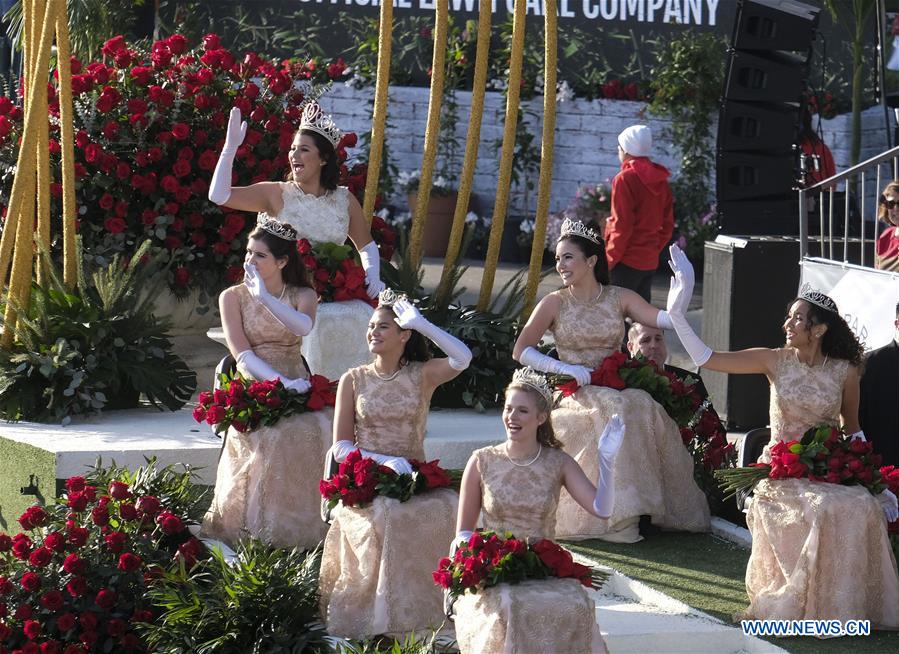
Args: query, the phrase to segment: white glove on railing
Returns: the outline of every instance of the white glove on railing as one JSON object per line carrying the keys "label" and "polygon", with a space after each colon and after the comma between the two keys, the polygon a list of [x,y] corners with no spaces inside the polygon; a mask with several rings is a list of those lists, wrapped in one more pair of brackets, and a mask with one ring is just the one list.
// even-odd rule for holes
{"label": "white glove on railing", "polygon": [[231,196],[231,179],[233,162],[239,146],[243,143],[247,129],[247,122],[241,120],[241,113],[238,107],[233,107],[230,113],[225,142],[210,183],[208,194],[209,200],[219,205],[225,205]]}
{"label": "white glove on railing", "polygon": [[314,323],[311,317],[284,303],[271,295],[265,285],[255,266],[251,264],[244,264],[245,275],[244,283],[253,297],[257,299],[289,330],[298,336],[307,336],[311,331]]}
{"label": "white glove on railing", "polygon": [[867,442],[867,440],[863,430],[860,430],[850,435],[852,441],[859,440],[864,441],[862,442]]}
{"label": "white glove on railing", "polygon": [[614,464],[623,441],[625,430],[625,425],[616,413],[610,418],[601,435],[598,442],[599,477],[593,507],[597,515],[604,518],[611,517],[614,501]]}
{"label": "white glove on railing", "polygon": [[895,494],[888,490],[883,490],[877,497],[888,523],[891,523],[899,519],[899,503]]}
{"label": "white glove on railing", "polygon": [[423,317],[419,310],[408,299],[400,299],[394,303],[392,308],[396,316],[395,321],[401,328],[414,330],[422,334],[438,346],[447,355],[449,365],[456,370],[461,371],[468,367],[472,359],[472,352],[462,341],[441,329]]}
{"label": "white glove on railing", "polygon": [[302,378],[292,379],[284,377],[284,376],[255,354],[252,350],[246,350],[237,354],[236,361],[238,366],[242,368],[256,380],[269,380],[280,379],[285,388],[292,389],[301,394],[308,392],[311,387],[311,383],[307,380]]}
{"label": "white glove on railing", "polygon": [[542,354],[535,347],[527,347],[520,356],[519,361],[522,365],[529,366],[543,372],[566,375],[574,378],[580,387],[590,384],[591,375],[591,371],[584,366],[564,363],[547,355]]}
{"label": "white glove on railing", "polygon": [[366,290],[369,297],[373,299],[378,297],[379,293],[385,288],[385,284],[380,280],[380,256],[377,244],[373,241],[371,241],[359,251],[362,266],[365,271],[366,279]]}
{"label": "white glove on railing", "polygon": [[695,333],[687,321],[685,314],[692,293],[693,279],[693,271],[692,266],[684,254],[673,244],[670,249],[672,259],[668,262],[675,274],[671,280],[667,303],[669,316],[676,332],[685,349],[695,364],[700,367],[706,363],[713,354],[712,349],[703,342]]}
{"label": "white glove on railing", "polygon": [[363,457],[374,459],[379,464],[388,467],[398,474],[412,474],[413,470],[408,460],[403,457],[384,455],[359,448],[352,442],[347,440],[341,440],[335,442],[332,446],[331,451],[336,461],[343,462],[351,452],[358,449]]}

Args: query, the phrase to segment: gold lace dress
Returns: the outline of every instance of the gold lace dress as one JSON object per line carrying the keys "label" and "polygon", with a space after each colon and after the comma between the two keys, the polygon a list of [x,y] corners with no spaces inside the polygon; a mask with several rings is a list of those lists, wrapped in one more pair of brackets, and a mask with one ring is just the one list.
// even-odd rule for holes
{"label": "gold lace dress", "polygon": [[[440,558],[446,555],[453,537],[459,495],[448,489],[439,489],[415,496],[405,503],[379,496],[371,505],[362,508],[339,506],[325,541],[320,577],[321,608],[329,634],[358,639],[379,634],[395,634],[439,628],[443,621],[442,592],[434,583],[431,574]],[[422,385],[423,363],[407,364],[393,380],[381,380],[371,364],[350,370],[355,400],[355,442],[361,449],[419,460],[424,460],[424,439],[430,396],[424,393]]]}
{"label": "gold lace dress", "polygon": [[[303,339],[302,351],[312,372],[333,379],[338,379],[348,369],[368,362],[372,359],[364,336],[372,311],[371,306],[359,299],[342,302],[324,302],[319,307],[316,322],[311,332]],[[283,207],[278,216],[270,216],[264,212],[259,214],[260,218],[268,217],[290,225],[296,229],[299,237],[307,239],[314,246],[323,243],[344,244],[348,236],[350,191],[344,186],[319,196],[304,193],[295,183],[281,183]]]}
{"label": "gold lace dress", "polygon": [[[869,619],[876,628],[899,628],[899,584],[894,557],[887,536],[885,518],[878,501],[865,488],[798,479],[762,480],[756,487],[746,520],[752,535],[752,550],[746,573],[746,583],[750,604],[743,617],[754,619]],[[810,367],[800,361],[791,347],[780,350],[771,384],[770,418],[772,441],[799,439],[808,428],[824,423],[838,426],[843,388],[849,365],[846,360],[830,360],[823,365]]]}
{"label": "gold lace dress", "polygon": [[[559,538],[579,539],[598,537],[619,542],[635,542],[640,539],[637,524],[641,515],[651,515],[654,526],[693,532],[708,531],[710,524],[709,508],[704,494],[693,480],[693,459],[684,446],[677,425],[650,395],[639,389],[616,390],[612,388],[588,385],[562,401],[552,413],[552,421],[557,437],[593,481],[597,482],[598,458],[598,438],[610,417],[617,412],[626,426],[625,437],[615,463],[615,502],[610,519],[600,519],[587,513],[566,494],[560,500],[555,531]],[[599,299],[592,302],[579,302],[565,289],[554,293],[561,301],[560,313],[551,327],[560,360],[594,369],[607,357],[618,350],[623,338],[623,313],[620,306],[617,286],[605,286]]]}
{"label": "gold lace dress", "polygon": [[[596,621],[594,602],[589,597],[584,586],[574,579],[546,579],[494,586],[474,594],[466,593],[455,602],[455,623],[457,640],[461,654],[513,652],[519,654],[558,652],[591,654],[607,651]],[[527,467],[512,464],[505,455],[502,445],[477,449],[473,454],[480,470],[482,502],[481,520],[484,528],[498,532],[511,531],[516,537],[529,539],[554,538],[555,516],[562,486],[562,469],[566,457],[561,450],[544,447],[539,458]]]}
{"label": "gold lace dress", "polygon": [[[203,535],[219,539],[233,546],[239,539],[251,536],[277,547],[300,547],[310,549],[318,545],[327,531],[320,517],[320,495],[318,487],[326,451],[330,447],[333,410],[329,409],[291,416],[273,425],[242,433],[230,427],[218,464],[214,496],[202,526]],[[308,377],[300,355],[300,338],[284,327],[265,306],[251,296],[244,284],[235,287],[244,331],[254,353],[287,378]],[[299,288],[289,287],[285,301],[298,306]]]}

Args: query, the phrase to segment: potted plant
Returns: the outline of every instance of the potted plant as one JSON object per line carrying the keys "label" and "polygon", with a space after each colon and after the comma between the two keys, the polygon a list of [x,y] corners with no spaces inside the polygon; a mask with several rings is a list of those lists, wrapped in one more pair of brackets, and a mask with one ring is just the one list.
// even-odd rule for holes
{"label": "potted plant", "polygon": [[[441,174],[433,176],[431,191],[428,202],[426,219],[422,239],[423,256],[431,257],[441,257],[445,255],[451,229],[457,198],[457,193],[452,182]],[[417,201],[420,176],[420,170],[403,171],[398,175],[397,183],[401,191],[406,194],[410,211],[414,212]]]}

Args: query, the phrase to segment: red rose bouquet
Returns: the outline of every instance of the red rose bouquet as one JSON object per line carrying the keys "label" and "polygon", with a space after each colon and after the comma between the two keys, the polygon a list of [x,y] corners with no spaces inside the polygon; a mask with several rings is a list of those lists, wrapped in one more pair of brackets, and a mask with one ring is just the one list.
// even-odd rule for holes
{"label": "red rose bouquet", "polygon": [[882,478],[880,455],[874,454],[871,443],[860,440],[851,440],[840,430],[827,424],[808,429],[800,440],[782,441],[771,447],[771,463],[757,463],[747,467],[716,471],[715,475],[722,487],[730,496],[741,490],[749,490],[759,481],[766,478],[775,479],[794,478],[847,485],[862,484],[875,496],[887,487]]}
{"label": "red rose bouquet", "polygon": [[[882,481],[893,494],[899,496],[899,469],[893,465],[881,467],[880,470]],[[887,528],[893,551],[898,561],[899,559],[899,519],[888,524]]]}
{"label": "red rose bouquet", "polygon": [[90,652],[143,652],[148,650],[135,629],[136,624],[154,621],[154,610],[146,598],[148,588],[175,563],[193,567],[204,546],[188,532],[187,503],[182,491],[190,486],[184,475],[149,468],[130,475],[125,471],[115,471],[104,477],[102,470],[90,478],[72,477],[66,481],[66,493],[52,507],[32,506],[18,518],[23,531],[12,536],[0,532],[0,652],[33,652],[37,654],[86,654]]}
{"label": "red rose bouquet", "polygon": [[357,254],[352,246],[332,243],[322,243],[313,247],[306,238],[298,241],[297,247],[304,264],[309,272],[312,282],[321,302],[362,300],[376,307],[376,302],[367,295],[365,284],[365,272],[357,258]]}
{"label": "red rose bouquet", "polygon": [[529,579],[562,578],[575,578],[586,587],[599,588],[607,578],[607,574],[575,562],[570,552],[549,539],[541,539],[533,542],[517,539],[509,532],[501,535],[489,530],[474,533],[467,542],[459,546],[451,556],[440,559],[437,570],[432,573],[435,583],[457,597],[468,591],[474,592],[503,583],[515,584]]}
{"label": "red rose bouquet", "polygon": [[234,375],[221,374],[221,388],[211,391],[201,392],[192,415],[197,422],[205,422],[214,427],[216,434],[224,434],[231,425],[242,434],[261,426],[270,426],[285,417],[298,413],[321,410],[327,406],[334,406],[336,399],[336,384],[319,375],[313,375],[308,379],[312,386],[308,392],[301,394],[293,390],[285,388],[280,379],[261,381],[247,380],[238,373]]}
{"label": "red rose bouquet", "polygon": [[[715,488],[712,475],[715,470],[733,467],[737,461],[734,446],[726,441],[726,432],[717,414],[708,402],[702,403],[696,388],[696,379],[692,377],[683,379],[641,356],[631,359],[619,351],[603,359],[602,364],[591,373],[591,385],[605,386],[619,390],[634,388],[643,390],[659,403],[678,426],[684,443],[694,460],[694,477],[699,485],[709,495]],[[567,377],[559,376],[552,380],[562,397],[570,396],[578,390],[577,382]]]}
{"label": "red rose bouquet", "polygon": [[460,471],[447,471],[439,466],[439,461],[424,462],[415,460],[409,460],[413,470],[412,474],[400,474],[385,466],[377,464],[373,459],[363,456],[359,450],[353,450],[339,466],[338,473],[320,482],[320,491],[323,497],[328,503],[328,508],[333,509],[340,501],[346,506],[362,507],[370,503],[378,496],[393,498],[403,502],[407,501],[414,495],[438,488],[453,486],[457,487],[461,477]]}

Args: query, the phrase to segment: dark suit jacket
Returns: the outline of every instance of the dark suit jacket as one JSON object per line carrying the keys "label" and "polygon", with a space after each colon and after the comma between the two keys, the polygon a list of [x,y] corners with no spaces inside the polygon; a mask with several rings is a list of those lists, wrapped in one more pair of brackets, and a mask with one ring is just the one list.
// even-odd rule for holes
{"label": "dark suit jacket", "polygon": [[872,352],[868,355],[860,385],[861,389],[859,412],[860,424],[865,433],[867,439],[873,443],[875,452],[882,455],[884,465],[899,465],[899,388],[899,344],[894,340],[889,344]]}

